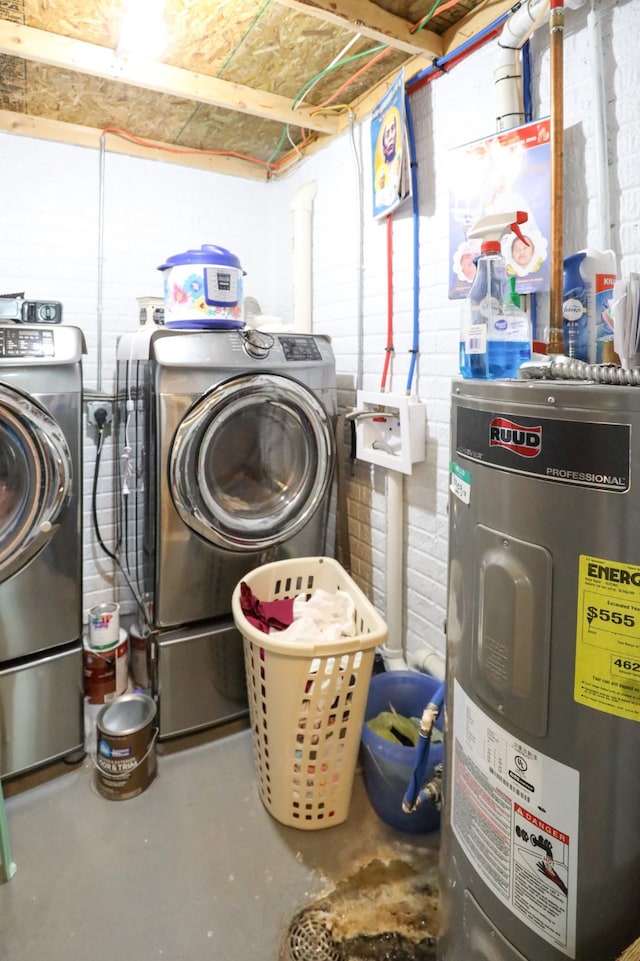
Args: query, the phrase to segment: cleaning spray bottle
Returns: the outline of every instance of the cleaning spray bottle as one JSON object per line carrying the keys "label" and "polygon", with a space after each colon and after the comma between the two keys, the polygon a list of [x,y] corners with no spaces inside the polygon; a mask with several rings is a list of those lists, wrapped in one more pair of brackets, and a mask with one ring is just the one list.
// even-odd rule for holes
{"label": "cleaning spray bottle", "polygon": [[463,305],[460,338],[459,370],[466,379],[493,379],[516,377],[521,364],[531,359],[531,325],[527,315],[510,295],[504,260],[501,253],[500,238],[510,229],[527,244],[518,226],[529,218],[524,210],[489,215],[478,220],[468,233],[469,238],[481,238],[481,252],[477,262],[476,273],[468,296]]}
{"label": "cleaning spray bottle", "polygon": [[616,256],[612,250],[602,251],[586,249],[566,257],[563,262],[563,329],[565,354],[572,358],[592,364],[609,363],[613,361],[613,324],[611,312],[611,302],[616,276]]}

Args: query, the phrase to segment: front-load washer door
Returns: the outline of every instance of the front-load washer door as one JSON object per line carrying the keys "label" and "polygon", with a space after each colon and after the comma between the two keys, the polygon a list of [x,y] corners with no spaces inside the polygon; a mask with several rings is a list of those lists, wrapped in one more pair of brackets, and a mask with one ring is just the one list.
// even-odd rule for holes
{"label": "front-load washer door", "polygon": [[319,508],[330,484],[334,468],[335,444],[331,422],[324,408],[312,392],[296,381],[280,375],[243,375],[220,384],[195,403],[176,432],[170,456],[170,483],[175,506],[184,523],[213,545],[236,552],[261,551],[282,543],[296,535],[309,521]]}
{"label": "front-load washer door", "polygon": [[55,534],[59,517],[71,498],[73,483],[72,458],[65,438],[57,422],[29,395],[0,381],[0,583],[17,573],[46,546]]}

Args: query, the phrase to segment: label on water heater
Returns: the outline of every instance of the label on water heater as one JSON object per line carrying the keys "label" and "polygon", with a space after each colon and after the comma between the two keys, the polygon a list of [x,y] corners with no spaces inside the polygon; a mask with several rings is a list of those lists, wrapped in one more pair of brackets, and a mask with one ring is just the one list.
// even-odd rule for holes
{"label": "label on water heater", "polygon": [[453,739],[451,789],[451,823],[458,842],[481,879],[507,908],[538,935],[570,958],[575,958],[579,791],[579,772],[550,758],[500,727],[475,704],[458,682],[454,681]]}
{"label": "label on water heater", "polygon": [[453,461],[450,464],[450,488],[451,493],[465,504],[469,505],[471,497],[471,474]]}
{"label": "label on water heater", "polygon": [[603,712],[640,722],[640,567],[610,560],[580,555],[579,566],[574,697],[576,701]]}
{"label": "label on water heater", "polygon": [[552,482],[625,493],[630,489],[630,425],[524,416],[513,411],[492,411],[459,406],[456,413],[456,454],[494,468],[535,477]]}

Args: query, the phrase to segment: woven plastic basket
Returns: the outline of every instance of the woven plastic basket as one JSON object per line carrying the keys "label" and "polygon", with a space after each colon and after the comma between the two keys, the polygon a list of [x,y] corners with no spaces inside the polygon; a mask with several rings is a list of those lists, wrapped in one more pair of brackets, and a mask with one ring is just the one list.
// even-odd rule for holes
{"label": "woven plastic basket", "polygon": [[280,641],[278,633],[265,634],[246,621],[240,605],[240,582],[232,594],[233,619],[244,640],[245,663],[254,753],[261,801],[275,819],[286,825],[308,830],[334,826],[344,821],[348,814],[375,648],[386,641],[388,627],[339,562],[327,557],[305,557],[260,566],[242,579],[261,602],[312,594],[318,589],[347,592],[355,605],[356,635],[329,642]]}

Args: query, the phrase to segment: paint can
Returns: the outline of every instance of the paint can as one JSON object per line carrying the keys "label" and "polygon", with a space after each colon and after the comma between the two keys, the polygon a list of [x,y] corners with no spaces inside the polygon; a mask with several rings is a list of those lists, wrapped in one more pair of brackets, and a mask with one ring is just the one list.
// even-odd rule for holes
{"label": "paint can", "polygon": [[90,642],[85,641],[83,645],[83,674],[84,694],[90,704],[104,704],[109,703],[119,696],[126,693],[128,685],[128,638],[126,630],[121,629],[116,642],[109,647],[101,649],[94,648]]}
{"label": "paint can", "polygon": [[153,699],[144,693],[131,693],[119,698],[101,710],[96,721],[97,737],[97,747],[95,760],[97,789],[103,797],[113,800],[123,800],[132,798],[142,793],[152,781],[156,773],[156,739],[158,734],[156,705]]}
{"label": "paint can", "polygon": [[119,618],[119,605],[115,603],[104,603],[89,609],[89,643],[92,648],[100,650],[110,648],[118,641],[120,629]]}

